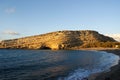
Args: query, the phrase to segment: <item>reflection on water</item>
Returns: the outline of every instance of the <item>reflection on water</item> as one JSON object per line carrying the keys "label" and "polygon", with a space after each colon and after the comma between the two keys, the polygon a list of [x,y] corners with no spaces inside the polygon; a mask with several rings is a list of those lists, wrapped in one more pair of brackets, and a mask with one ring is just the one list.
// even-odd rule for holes
{"label": "reflection on water", "polygon": [[[59,77],[63,77],[62,79],[70,80],[69,77],[66,76],[75,74],[76,69],[77,71],[77,73],[81,71],[83,71],[83,69],[89,71],[89,75],[93,70],[99,71],[99,69],[103,68],[103,67],[107,69],[108,68],[118,63],[118,56],[112,54],[108,54],[104,52],[91,51],[69,50],[54,51],[48,50],[0,50],[0,79],[3,80],[56,80],[61,78]],[[84,74],[78,74],[81,75],[86,75]]]}

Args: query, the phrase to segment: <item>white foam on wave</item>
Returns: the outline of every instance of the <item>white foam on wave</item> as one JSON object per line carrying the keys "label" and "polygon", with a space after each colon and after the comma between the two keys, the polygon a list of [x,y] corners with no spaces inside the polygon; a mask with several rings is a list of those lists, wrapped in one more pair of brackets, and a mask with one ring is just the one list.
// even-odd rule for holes
{"label": "white foam on wave", "polygon": [[100,61],[100,64],[96,66],[91,69],[81,69],[81,68],[76,70],[68,75],[67,77],[61,77],[57,79],[59,80],[85,80],[87,79],[83,79],[88,77],[92,74],[93,74],[101,72],[110,70],[111,67],[118,64],[119,60],[120,60],[119,56],[115,55],[111,53],[107,54],[109,53],[105,52],[101,51],[103,52],[99,52],[100,54],[103,53],[104,53],[104,54],[101,59],[105,58],[104,59],[104,61],[103,59],[101,63]]}
{"label": "white foam on wave", "polygon": [[90,75],[96,73],[104,71],[105,70],[97,69],[90,70],[84,69],[77,69],[79,70],[75,70],[73,73],[69,74],[69,76],[62,78],[64,77],[57,79],[60,80],[84,80],[84,78],[86,78]]}

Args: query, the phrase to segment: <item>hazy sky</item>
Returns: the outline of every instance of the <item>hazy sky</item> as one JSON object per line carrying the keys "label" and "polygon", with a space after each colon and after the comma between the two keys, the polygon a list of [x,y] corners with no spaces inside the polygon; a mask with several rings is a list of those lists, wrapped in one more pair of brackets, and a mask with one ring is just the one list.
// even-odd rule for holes
{"label": "hazy sky", "polygon": [[66,30],[95,30],[103,34],[107,34],[120,33],[120,0],[0,0],[0,39],[6,39],[20,37],[33,35],[40,34],[53,31]]}

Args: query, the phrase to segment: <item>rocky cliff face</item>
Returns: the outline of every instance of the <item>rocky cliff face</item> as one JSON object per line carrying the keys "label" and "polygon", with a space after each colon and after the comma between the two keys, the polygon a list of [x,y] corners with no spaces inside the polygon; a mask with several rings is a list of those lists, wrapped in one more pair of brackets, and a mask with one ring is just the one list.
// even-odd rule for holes
{"label": "rocky cliff face", "polygon": [[17,39],[5,40],[0,42],[0,48],[11,48],[26,49],[68,49],[72,47],[79,46],[80,46],[86,43],[101,42],[105,42],[109,41],[111,42],[115,42],[115,40],[111,38],[98,33],[99,32],[88,30],[84,30],[82,31],[61,31],[53,32],[45,34],[33,36],[22,38]]}

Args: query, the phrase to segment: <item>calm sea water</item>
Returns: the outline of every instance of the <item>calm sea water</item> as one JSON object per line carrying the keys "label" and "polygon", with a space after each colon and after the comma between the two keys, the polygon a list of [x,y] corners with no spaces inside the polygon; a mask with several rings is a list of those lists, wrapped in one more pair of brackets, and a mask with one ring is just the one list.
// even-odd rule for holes
{"label": "calm sea water", "polygon": [[115,65],[118,63],[119,57],[116,55],[110,53],[94,51],[90,51],[72,50],[60,50],[56,51],[46,50],[0,50],[0,80],[82,80],[82,78],[87,77],[91,74],[95,73],[109,70],[110,67]]}

